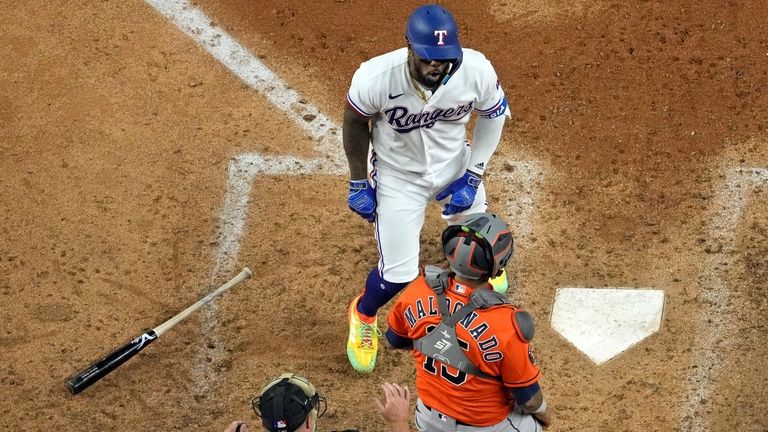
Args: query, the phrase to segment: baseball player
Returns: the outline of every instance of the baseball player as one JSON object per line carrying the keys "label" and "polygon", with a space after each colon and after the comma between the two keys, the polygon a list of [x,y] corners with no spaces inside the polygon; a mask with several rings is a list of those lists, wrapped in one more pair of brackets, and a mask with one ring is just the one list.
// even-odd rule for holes
{"label": "baseball player", "polygon": [[[356,370],[367,373],[374,369],[378,347],[377,311],[419,274],[419,240],[427,206],[433,199],[444,204],[442,216],[450,224],[463,214],[485,211],[487,204],[482,178],[486,167],[499,142],[506,116],[510,116],[505,96],[491,63],[479,52],[460,47],[457,23],[449,11],[438,5],[425,5],[414,10],[408,19],[406,30],[407,47],[384,54],[362,63],[352,78],[343,120],[343,142],[350,170],[348,203],[351,210],[373,223],[379,254],[378,265],[368,274],[363,293],[353,300],[349,308],[350,327],[347,348],[349,360]],[[471,147],[466,141],[467,125],[473,112],[477,114]],[[492,282],[498,290],[506,290],[507,281],[505,273]]]}
{"label": "baseball player", "polygon": [[492,213],[470,214],[460,225],[449,226],[442,234],[442,245],[452,273],[430,267],[404,290],[390,311],[386,338],[394,348],[412,349],[415,362],[417,395],[416,426],[420,431],[483,431],[536,432],[551,425],[551,415],[539,386],[540,370],[533,362],[528,343],[534,335],[533,319],[530,314],[510,304],[504,295],[492,291],[488,278],[497,275],[513,254],[513,240],[507,225]]}

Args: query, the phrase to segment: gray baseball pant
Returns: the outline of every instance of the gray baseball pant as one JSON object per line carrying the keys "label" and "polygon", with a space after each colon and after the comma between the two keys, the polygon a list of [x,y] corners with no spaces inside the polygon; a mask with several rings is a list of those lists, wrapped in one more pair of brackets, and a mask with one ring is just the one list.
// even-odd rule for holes
{"label": "gray baseball pant", "polygon": [[457,420],[434,409],[429,408],[419,399],[417,399],[415,422],[417,430],[424,432],[540,432],[543,430],[541,425],[536,421],[532,415],[520,413],[519,411],[512,411],[505,419],[498,423],[490,426],[473,426]]}

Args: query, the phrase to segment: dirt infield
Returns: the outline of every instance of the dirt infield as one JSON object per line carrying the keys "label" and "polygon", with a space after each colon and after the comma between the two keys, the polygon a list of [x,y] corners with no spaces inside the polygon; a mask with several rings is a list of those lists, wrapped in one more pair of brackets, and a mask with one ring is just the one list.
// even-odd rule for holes
{"label": "dirt infield", "polygon": [[[12,0],[0,18],[0,202],[0,325],[0,430],[129,430],[220,431],[235,417],[257,424],[248,403],[265,381],[287,369],[307,375],[329,398],[329,408],[320,429],[385,430],[371,404],[383,381],[413,383],[410,354],[383,349],[375,373],[361,377],[345,361],[346,309],[377,257],[371,227],[346,209],[346,175],[326,169],[295,168],[273,173],[257,155],[334,162],[318,148],[318,141],[261,92],[247,84],[146,2]],[[544,374],[543,385],[556,414],[556,431],[768,431],[768,66],[768,3],[762,0],[702,1],[571,2],[563,10],[557,1],[488,2],[445,2],[460,22],[463,45],[483,51],[495,65],[513,111],[487,179],[491,209],[514,219],[519,249],[510,267],[515,299],[537,316],[538,330],[534,346]],[[404,20],[418,1],[331,1],[279,3],[238,0],[201,0],[195,3],[217,29],[232,36],[303,98],[339,125],[349,79],[360,61],[403,45]],[[650,287],[666,290],[665,313],[660,331],[617,358],[597,367],[547,325],[556,289],[560,287]],[[103,353],[169,318],[235,274],[243,265],[252,268],[255,277],[181,324],[113,374],[75,398],[65,391],[64,378]],[[441,265],[437,237],[442,228],[437,206],[430,212],[423,236],[423,261]],[[226,206],[234,184],[249,188],[234,207]],[[244,211],[243,227],[226,224],[239,208]]]}

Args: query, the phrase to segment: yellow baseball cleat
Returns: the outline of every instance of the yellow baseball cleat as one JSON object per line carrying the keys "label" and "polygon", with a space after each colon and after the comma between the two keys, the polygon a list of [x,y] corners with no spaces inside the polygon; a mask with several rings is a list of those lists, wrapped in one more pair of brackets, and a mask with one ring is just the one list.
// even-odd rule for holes
{"label": "yellow baseball cleat", "polygon": [[347,344],[347,354],[350,362],[355,370],[359,372],[366,373],[372,372],[375,366],[378,348],[378,338],[381,333],[377,326],[377,320],[369,324],[364,322],[360,319],[356,309],[359,300],[361,296],[357,296],[352,302],[349,308],[349,334]]}
{"label": "yellow baseball cleat", "polygon": [[503,294],[507,292],[509,286],[508,283],[506,271],[505,269],[502,269],[502,273],[498,277],[490,279],[489,282],[492,286],[495,292]]}

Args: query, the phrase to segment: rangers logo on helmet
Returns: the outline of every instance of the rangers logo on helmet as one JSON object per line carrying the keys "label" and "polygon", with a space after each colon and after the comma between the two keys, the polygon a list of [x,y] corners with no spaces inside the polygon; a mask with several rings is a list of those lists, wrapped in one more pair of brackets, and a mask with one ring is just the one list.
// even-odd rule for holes
{"label": "rangers logo on helmet", "polygon": [[425,5],[416,9],[409,17],[406,29],[406,38],[414,52],[422,59],[461,61],[462,53],[458,35],[458,27],[451,13],[440,5]]}

